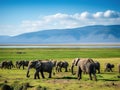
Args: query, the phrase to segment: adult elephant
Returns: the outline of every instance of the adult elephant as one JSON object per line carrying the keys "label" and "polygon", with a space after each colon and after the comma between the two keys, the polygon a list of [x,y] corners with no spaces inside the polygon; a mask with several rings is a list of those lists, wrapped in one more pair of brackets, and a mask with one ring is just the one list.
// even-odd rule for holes
{"label": "adult elephant", "polygon": [[73,75],[73,67],[76,66],[77,66],[78,70],[77,69],[77,74],[78,80],[82,79],[82,72],[88,73],[91,81],[92,79],[92,73],[96,82],[97,81],[96,74],[95,64],[93,60],[91,59],[82,59],[78,58],[74,60],[73,59],[71,70]]}
{"label": "adult elephant", "polygon": [[112,68],[114,68],[114,64],[109,63],[105,63],[105,70],[103,71],[108,72],[106,71],[111,72],[109,71],[113,72]]}
{"label": "adult elephant", "polygon": [[69,65],[67,61],[60,61],[56,63],[56,71],[58,72],[62,72],[62,68],[64,68],[66,73],[67,71],[68,73],[68,67]]}
{"label": "adult elephant", "polygon": [[100,63],[97,61],[95,61],[95,67],[98,72],[99,75],[100,73]]}
{"label": "adult elephant", "polygon": [[36,72],[34,74],[34,79],[38,78],[39,79],[40,79],[39,74],[40,71],[42,78],[45,78],[44,75],[43,71],[44,72],[48,72],[49,74],[49,78],[53,77],[52,76],[52,72],[53,64],[51,61],[46,61],[39,60],[35,61],[30,61],[28,66],[27,75],[25,76],[30,77],[29,73],[31,68],[35,68],[36,70]]}

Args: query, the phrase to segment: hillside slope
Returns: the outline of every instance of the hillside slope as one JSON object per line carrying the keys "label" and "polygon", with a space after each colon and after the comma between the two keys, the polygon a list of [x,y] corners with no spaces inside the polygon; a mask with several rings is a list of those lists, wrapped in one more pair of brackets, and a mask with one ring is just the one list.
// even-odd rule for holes
{"label": "hillside slope", "polygon": [[114,25],[104,26],[100,25],[97,25],[93,26],[89,26],[77,28],[67,29],[60,29],[46,30],[35,32],[26,33],[11,37],[6,36],[8,37],[6,38],[7,37],[3,37],[1,38],[0,36],[0,44],[41,44],[45,43],[45,44],[49,43],[47,44],[54,43],[52,44],[59,43],[119,43],[120,41],[120,25]]}

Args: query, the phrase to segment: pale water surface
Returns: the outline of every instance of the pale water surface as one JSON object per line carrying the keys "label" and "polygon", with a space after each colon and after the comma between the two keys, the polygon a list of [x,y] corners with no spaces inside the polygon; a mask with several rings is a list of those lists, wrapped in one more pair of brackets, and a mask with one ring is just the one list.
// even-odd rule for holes
{"label": "pale water surface", "polygon": [[1,44],[0,48],[120,48],[120,46],[116,45],[118,46],[114,45],[92,45],[94,46],[90,45],[79,45],[81,46],[77,45],[78,46],[74,45],[70,45],[66,46],[67,45],[63,46],[65,45],[58,45],[60,46],[56,45],[52,46],[50,45],[46,46],[48,45],[43,46],[45,45],[41,46],[43,45],[38,46],[40,45],[36,46],[35,44],[35,46],[33,45],[29,46],[31,45],[26,46],[28,45],[24,46],[23,44],[23,46],[19,45],[21,46],[15,45],[11,46],[13,45],[8,46],[10,45],[6,46],[3,45],[3,47]]}

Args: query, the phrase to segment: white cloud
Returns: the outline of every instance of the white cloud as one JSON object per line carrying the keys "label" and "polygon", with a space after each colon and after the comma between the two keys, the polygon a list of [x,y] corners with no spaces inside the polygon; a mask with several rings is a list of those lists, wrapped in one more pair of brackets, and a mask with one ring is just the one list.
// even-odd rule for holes
{"label": "white cloud", "polygon": [[92,15],[94,16],[92,17],[97,18],[103,18],[104,13],[102,12],[98,12]]}
{"label": "white cloud", "polygon": [[86,11],[86,12],[72,14],[72,15],[67,14],[59,13],[52,15],[44,16],[40,18],[37,19],[39,20],[33,20],[35,21],[29,20],[27,20],[21,21],[21,25],[15,26],[10,27],[9,25],[3,27],[3,26],[1,27],[0,25],[0,33],[3,29],[4,30],[1,35],[3,34],[4,35],[14,35],[27,32],[31,32],[39,30],[57,29],[72,28],[85,26],[90,25],[105,25],[120,24],[120,12],[115,11],[111,10],[106,10],[108,11],[102,12],[90,13]]}
{"label": "white cloud", "polygon": [[80,17],[81,19],[85,19],[92,18],[90,13],[86,12],[82,12],[84,13],[81,13]]}
{"label": "white cloud", "polygon": [[113,10],[108,10],[104,13],[104,17],[111,18],[116,18],[120,17],[120,12],[112,11]]}
{"label": "white cloud", "polygon": [[104,12],[97,12],[94,14],[93,15],[94,18],[120,18],[120,12],[117,12],[112,10],[108,10]]}

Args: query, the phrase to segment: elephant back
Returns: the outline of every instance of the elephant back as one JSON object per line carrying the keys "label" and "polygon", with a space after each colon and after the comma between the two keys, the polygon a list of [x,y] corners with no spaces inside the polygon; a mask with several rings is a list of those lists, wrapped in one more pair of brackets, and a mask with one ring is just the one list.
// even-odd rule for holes
{"label": "elephant back", "polygon": [[93,63],[88,63],[84,66],[86,67],[86,72],[89,73],[96,73],[96,71],[95,64]]}
{"label": "elephant back", "polygon": [[87,59],[89,58],[85,59],[80,59],[79,63],[78,61],[78,66],[80,66],[81,70],[86,73],[87,71],[87,74],[90,70],[91,67],[91,69],[95,68],[95,64],[93,60],[91,59]]}
{"label": "elephant back", "polygon": [[68,62],[67,61],[63,61],[62,67],[65,68],[69,66]]}
{"label": "elephant back", "polygon": [[51,72],[54,65],[51,61],[41,61],[41,65],[42,65],[41,69],[45,72]]}
{"label": "elephant back", "polygon": [[77,66],[78,62],[79,62],[80,58],[75,58],[72,62],[72,66]]}

